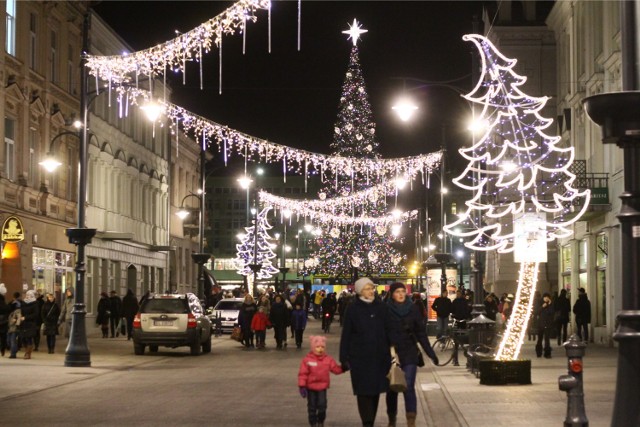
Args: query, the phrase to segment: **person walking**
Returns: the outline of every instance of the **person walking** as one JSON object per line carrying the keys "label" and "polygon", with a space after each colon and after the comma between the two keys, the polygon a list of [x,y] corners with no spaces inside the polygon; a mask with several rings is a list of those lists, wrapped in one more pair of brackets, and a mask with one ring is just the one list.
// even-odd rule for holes
{"label": "person walking", "polygon": [[456,297],[452,303],[451,312],[453,316],[457,321],[462,322],[458,324],[459,328],[465,328],[465,323],[470,317],[471,312],[469,308],[468,302],[463,295],[462,290],[458,289],[456,292]]}
{"label": "person walking", "polygon": [[363,426],[372,427],[375,421],[380,394],[387,391],[389,383],[386,377],[390,367],[391,360],[388,337],[386,331],[387,306],[375,296],[375,289],[373,281],[368,278],[359,278],[354,285],[357,298],[346,308],[340,344],[340,361],[344,371],[351,370],[351,380],[353,392],[357,399],[358,410]]}
{"label": "person walking", "polygon": [[330,325],[333,320],[337,307],[337,303],[335,293],[331,293],[323,299],[321,303],[322,317],[322,330],[326,330],[327,321]]}
{"label": "person walking", "polygon": [[110,300],[108,294],[102,291],[100,300],[98,301],[97,310],[96,324],[101,326],[102,334],[102,338],[108,338],[109,330],[109,321],[111,313],[110,310]]}
{"label": "person walking", "polygon": [[70,334],[72,318],[72,313],[74,306],[75,302],[74,291],[73,287],[68,287],[65,291],[65,297],[62,304],[61,310],[61,314],[58,320],[58,324],[60,325],[64,324],[64,337],[69,338]]}
{"label": "person walking", "polygon": [[35,292],[36,296],[37,308],[36,329],[37,333],[34,337],[34,347],[33,351],[39,351],[40,339],[43,321],[41,313],[42,312],[42,308],[44,304],[44,290],[38,290]]}
{"label": "person walking", "polygon": [[11,310],[9,306],[6,302],[5,297],[7,291],[6,287],[4,283],[0,283],[0,354],[3,358],[8,348],[8,339],[9,321],[9,317]]}
{"label": "person walking", "polygon": [[251,323],[251,331],[255,334],[256,340],[256,348],[261,349],[265,349],[266,343],[265,345],[266,329],[272,326],[270,321],[265,312],[264,306],[259,306],[257,313],[253,317]]}
{"label": "person walking", "polygon": [[542,295],[542,301],[538,311],[537,335],[536,352],[537,357],[542,357],[543,353],[543,348],[542,344],[544,339],[544,358],[551,358],[550,334],[555,327],[554,322],[554,309],[549,292]]}
{"label": "person walking", "polygon": [[307,313],[304,311],[303,306],[300,302],[297,302],[294,309],[291,314],[291,326],[294,331],[295,335],[295,340],[297,349],[300,349],[302,344],[304,331],[306,327],[307,321]]}
{"label": "person walking", "polygon": [[8,341],[10,352],[9,359],[14,359],[17,357],[18,345],[18,339],[19,329],[22,317],[21,307],[22,301],[17,301],[13,306],[13,310],[10,312],[8,322]]}
{"label": "person walking", "polygon": [[330,385],[330,373],[339,374],[343,373],[342,369],[330,355],[326,354],[326,337],[320,336],[310,336],[311,350],[302,360],[299,368],[298,377],[298,386],[301,397],[307,399],[308,416],[309,424],[313,427],[323,427],[326,418],[327,400],[327,390]]}
{"label": "person walking", "polygon": [[254,348],[254,335],[251,326],[254,315],[257,311],[257,307],[252,296],[250,294],[246,294],[242,305],[241,306],[239,314],[238,321],[240,327],[243,335],[243,343],[246,348]]}
{"label": "person walking", "polygon": [[452,301],[449,299],[447,290],[444,290],[439,297],[435,299],[431,307],[435,311],[437,315],[437,326],[436,324],[437,338],[442,337],[446,332],[448,325],[450,315],[452,311]]}
{"label": "person walking", "polygon": [[36,300],[36,295],[34,290],[27,291],[22,305],[21,306],[21,315],[19,329],[19,334],[22,345],[25,350],[24,359],[30,359],[34,348],[34,337],[39,333],[37,325],[37,320],[40,315],[38,312],[39,306]]}
{"label": "person walking", "polygon": [[574,304],[573,308],[573,312],[575,316],[578,337],[585,342],[589,342],[589,324],[591,321],[591,304],[587,297],[586,290],[583,288],[579,288],[578,298]]}
{"label": "person walking", "polygon": [[135,294],[132,289],[128,289],[126,294],[122,302],[122,317],[125,318],[127,327],[127,339],[130,340],[132,339],[133,321],[139,309],[138,301]]}
{"label": "person walking", "polygon": [[274,336],[277,345],[276,348],[281,350],[286,344],[286,338],[287,326],[290,318],[288,309],[281,294],[277,294],[271,307],[269,318],[274,330]]}
{"label": "person walking", "polygon": [[48,353],[53,354],[55,350],[56,336],[58,333],[58,319],[61,312],[60,308],[56,302],[53,293],[46,293],[46,300],[43,305],[41,313],[41,316],[43,320],[44,328],[44,332],[47,342]]}
{"label": "person walking", "polygon": [[[404,393],[405,410],[408,427],[415,427],[417,411],[417,400],[415,388],[415,382],[418,366],[423,366],[424,362],[418,346],[418,342],[434,364],[438,365],[439,361],[428,340],[423,326],[422,317],[418,307],[407,297],[406,288],[404,284],[397,282],[391,285],[389,289],[389,298],[387,304],[389,311],[387,317],[387,329],[391,345],[394,347],[406,379],[407,389]],[[388,390],[386,394],[386,402],[389,421],[388,427],[395,427],[398,409],[398,393]]]}
{"label": "person walking", "polygon": [[115,290],[111,290],[109,299],[110,303],[110,310],[111,314],[109,320],[110,330],[110,334],[111,338],[115,338],[117,334],[117,328],[120,321],[122,317],[122,301]]}
{"label": "person walking", "polygon": [[567,328],[570,318],[571,307],[569,299],[567,297],[567,293],[566,289],[562,289],[559,295],[554,302],[555,327],[557,328],[557,346],[567,341]]}

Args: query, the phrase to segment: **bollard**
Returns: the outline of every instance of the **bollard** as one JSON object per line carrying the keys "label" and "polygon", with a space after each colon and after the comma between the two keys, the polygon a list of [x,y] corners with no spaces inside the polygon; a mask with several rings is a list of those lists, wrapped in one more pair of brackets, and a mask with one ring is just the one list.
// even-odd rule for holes
{"label": "bollard", "polygon": [[561,375],[558,380],[560,391],[567,391],[567,412],[564,424],[565,427],[588,427],[589,423],[585,411],[583,385],[583,363],[582,359],[585,353],[586,346],[574,333],[564,345],[568,359],[568,375]]}

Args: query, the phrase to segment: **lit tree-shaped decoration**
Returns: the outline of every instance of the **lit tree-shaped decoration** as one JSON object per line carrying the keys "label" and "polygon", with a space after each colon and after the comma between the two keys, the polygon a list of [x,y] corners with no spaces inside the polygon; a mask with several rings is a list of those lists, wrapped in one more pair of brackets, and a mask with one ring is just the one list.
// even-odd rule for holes
{"label": "lit tree-shaped decoration", "polygon": [[572,235],[570,225],[579,219],[588,206],[590,195],[588,190],[580,191],[572,187],[576,176],[568,170],[574,159],[573,147],[563,148],[558,146],[560,138],[543,133],[553,121],[540,116],[548,98],[528,96],[519,89],[527,79],[513,72],[517,61],[503,56],[488,39],[480,35],[464,35],[463,40],[472,41],[480,51],[482,62],[481,76],[476,86],[465,98],[483,107],[479,119],[486,124],[486,133],[471,147],[458,150],[469,162],[467,169],[453,181],[460,187],[474,192],[473,198],[466,202],[467,210],[459,215],[457,221],[444,227],[448,233],[469,239],[464,245],[475,250],[495,250],[500,253],[514,252],[514,260],[521,263],[519,280],[512,313],[496,357],[497,360],[514,360],[518,357],[532,310],[532,296],[535,291],[539,262],[546,262],[547,242]]}
{"label": "lit tree-shaped decoration", "polygon": [[[255,277],[258,279],[267,279],[280,271],[272,265],[271,260],[276,256],[272,250],[272,246],[270,242],[273,238],[269,235],[268,231],[272,228],[267,219],[267,215],[271,207],[266,207],[258,214],[253,226],[244,228],[247,231],[241,243],[236,245],[237,253],[236,264],[238,268],[238,273],[248,277],[252,277],[253,273],[250,267],[251,264],[256,264],[262,266]],[[257,222],[257,237],[255,231],[256,227]]]}
{"label": "lit tree-shaped decoration", "polygon": [[[402,256],[388,243],[393,239],[386,233],[376,232],[375,226],[365,224],[342,226],[336,224],[327,226],[321,236],[315,242],[317,250],[313,256],[318,262],[314,269],[317,273],[330,275],[336,277],[349,277],[352,271],[353,259],[364,260],[358,267],[367,274],[375,274],[400,272],[404,267],[392,261]],[[334,138],[331,145],[332,153],[345,158],[358,159],[379,159],[378,144],[375,137],[375,124],[359,62],[357,42],[364,31],[355,19],[349,30],[344,32],[349,35],[353,42],[349,63],[342,89],[337,120],[334,129]],[[328,200],[338,197],[344,197],[380,184],[375,170],[368,172],[348,167],[338,172],[327,171],[324,175],[326,186],[319,192],[319,197]],[[386,209],[384,197],[360,200],[358,205],[336,208],[334,214],[357,218],[361,216],[374,217],[384,217]]]}

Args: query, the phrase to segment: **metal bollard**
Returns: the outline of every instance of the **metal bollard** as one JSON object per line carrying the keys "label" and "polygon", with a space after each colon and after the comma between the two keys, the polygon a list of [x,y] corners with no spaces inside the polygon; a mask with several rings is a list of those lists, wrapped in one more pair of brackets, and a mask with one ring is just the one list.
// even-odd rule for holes
{"label": "metal bollard", "polygon": [[565,427],[588,427],[589,423],[585,411],[583,385],[583,363],[582,359],[585,353],[586,346],[574,333],[564,345],[568,359],[568,375],[561,375],[558,380],[560,390],[567,392],[568,399],[567,404],[567,412],[564,424]]}

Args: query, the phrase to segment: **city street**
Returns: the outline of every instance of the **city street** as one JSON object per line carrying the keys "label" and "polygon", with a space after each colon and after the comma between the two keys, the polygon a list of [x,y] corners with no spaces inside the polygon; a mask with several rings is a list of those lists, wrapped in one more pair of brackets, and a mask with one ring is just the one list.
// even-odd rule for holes
{"label": "city street", "polygon": [[[132,343],[122,338],[111,339],[89,338],[92,368],[68,368],[63,366],[65,340],[60,341],[57,354],[34,353],[31,360],[1,358],[0,407],[3,413],[3,425],[35,425],[60,426],[83,425],[136,425],[163,426],[184,425],[245,426],[306,426],[306,401],[299,397],[296,380],[299,362],[309,347],[305,340],[305,349],[275,350],[275,343],[269,331],[266,351],[245,351],[227,335],[214,339],[212,354],[189,357],[187,348],[161,349],[157,354],[133,355]],[[566,412],[566,394],[558,390],[557,377],[566,373],[565,350],[554,346],[553,359],[535,359],[532,342],[525,342],[523,358],[532,358],[532,385],[484,386],[463,367],[426,367],[421,369],[418,378],[419,399],[418,426],[529,426],[562,425]],[[585,359],[585,402],[591,427],[609,425],[614,397],[616,350],[590,344]],[[348,374],[332,377],[326,426],[360,426],[359,418]],[[336,323],[328,341],[328,353],[338,357],[339,327]],[[385,404],[382,396],[376,426],[386,426]],[[319,323],[310,318],[305,337],[321,332]],[[407,425],[403,417],[399,417],[399,426]]]}

